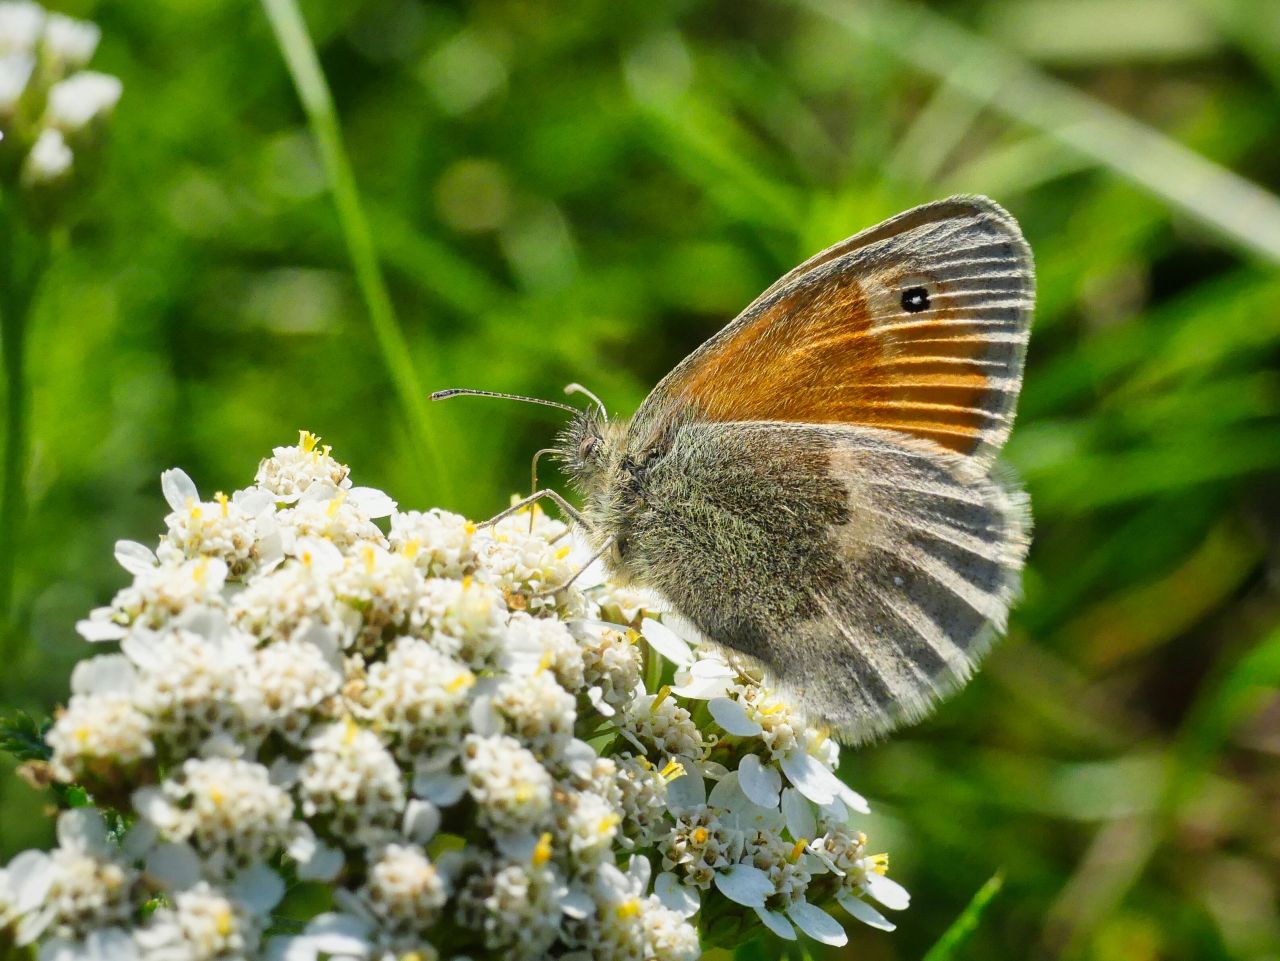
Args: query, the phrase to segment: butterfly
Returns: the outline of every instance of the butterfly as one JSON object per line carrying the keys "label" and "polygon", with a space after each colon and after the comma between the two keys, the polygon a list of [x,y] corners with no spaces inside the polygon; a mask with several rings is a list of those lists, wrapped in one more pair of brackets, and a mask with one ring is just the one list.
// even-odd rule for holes
{"label": "butterfly", "polygon": [[1006,623],[1029,547],[1029,499],[995,462],[1013,424],[1035,299],[1032,254],[1014,218],[987,197],[959,196],[914,208],[835,244],[791,270],[663,378],[630,420],[609,420],[603,404],[576,412],[554,448],[583,505],[578,511],[553,491],[537,491],[523,503],[551,496],[574,518],[616,579],[657,591],[707,638],[760,664],[773,684],[846,743],[863,742],[923,716],[966,681]]}

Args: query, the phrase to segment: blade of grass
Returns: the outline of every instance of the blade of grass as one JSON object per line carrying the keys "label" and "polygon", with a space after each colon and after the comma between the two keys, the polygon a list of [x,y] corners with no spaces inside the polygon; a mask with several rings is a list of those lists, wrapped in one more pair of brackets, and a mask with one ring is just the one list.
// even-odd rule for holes
{"label": "blade of grass", "polygon": [[[988,98],[978,97],[969,90],[960,90],[952,83],[941,83],[916,115],[894,149],[885,165],[886,171],[902,172],[922,183],[932,183],[937,179],[947,160],[968,134],[984,109]],[[982,64],[963,62],[955,66],[954,70],[988,74]]]}
{"label": "blade of grass", "polygon": [[1004,881],[1003,871],[999,871],[980,887],[963,911],[929,950],[922,961],[950,961],[955,958],[976,930],[986,909],[1002,888]]}
{"label": "blade of grass", "polygon": [[414,439],[416,451],[435,478],[435,494],[447,501],[453,489],[427,410],[427,402],[404,334],[396,316],[378,260],[377,252],[342,139],[333,100],[296,0],[262,0],[262,4],[300,99],[317,145],[361,294],[367,308],[381,355]]}
{"label": "blade of grass", "polygon": [[[1025,61],[916,3],[887,0],[851,5],[832,0],[799,0],[800,4],[843,27],[853,35],[893,53],[927,74],[933,75],[978,99],[990,98],[990,106],[1003,115],[1049,134],[1070,150],[1088,157],[1219,233],[1241,249],[1272,262],[1280,262],[1280,198],[1180,144],[1160,132],[1035,69]],[[986,64],[986,72],[955,70],[955,64],[976,61]]]}

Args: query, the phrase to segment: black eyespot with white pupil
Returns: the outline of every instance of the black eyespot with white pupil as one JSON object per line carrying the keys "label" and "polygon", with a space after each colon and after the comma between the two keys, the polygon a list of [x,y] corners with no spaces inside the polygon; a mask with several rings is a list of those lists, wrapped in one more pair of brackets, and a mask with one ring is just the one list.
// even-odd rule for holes
{"label": "black eyespot with white pupil", "polygon": [[903,309],[910,313],[917,313],[927,310],[930,306],[930,299],[928,290],[922,286],[916,286],[904,290],[901,296],[901,304]]}

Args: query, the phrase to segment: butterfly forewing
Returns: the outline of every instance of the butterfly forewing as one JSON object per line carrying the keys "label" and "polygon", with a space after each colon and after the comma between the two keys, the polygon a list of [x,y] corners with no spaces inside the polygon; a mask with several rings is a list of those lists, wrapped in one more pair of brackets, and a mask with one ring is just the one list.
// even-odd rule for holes
{"label": "butterfly forewing", "polygon": [[651,432],[676,411],[712,421],[764,421],[872,426],[913,436],[989,465],[1007,437],[1013,419],[1034,296],[1034,275],[1030,252],[1013,218],[986,198],[962,197],[920,207],[861,233],[813,257],[778,281],[728,326],[678,366],[654,392],[635,418],[635,432]]}

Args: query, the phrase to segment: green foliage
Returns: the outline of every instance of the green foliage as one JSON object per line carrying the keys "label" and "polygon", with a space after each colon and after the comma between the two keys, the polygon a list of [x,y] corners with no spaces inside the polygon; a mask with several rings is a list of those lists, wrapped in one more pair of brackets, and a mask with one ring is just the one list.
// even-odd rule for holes
{"label": "green foliage", "polygon": [[1001,890],[1004,882],[1003,873],[997,873],[979,888],[962,912],[924,956],[924,961],[950,961],[963,956],[963,948],[979,925],[986,909]]}
{"label": "green foliage", "polygon": [[30,715],[20,711],[8,716],[0,716],[0,751],[5,752],[21,762],[34,760],[45,761],[52,753],[44,741],[44,735],[48,728],[48,723],[38,723]]}
{"label": "green foliage", "polygon": [[[1270,956],[1279,937],[1276,760],[1280,744],[1275,492],[1280,488],[1280,207],[1280,9],[1273,0],[988,0],[982,3],[835,2],[527,5],[365,0],[301,4],[334,109],[297,90],[263,8],[240,0],[112,4],[78,0],[67,11],[99,21],[105,35],[94,65],[125,81],[100,186],[52,257],[28,332],[30,451],[25,528],[1,548],[15,571],[15,644],[0,673],[0,705],[41,717],[67,698],[70,666],[91,650],[71,628],[126,580],[109,560],[114,539],[153,540],[165,511],[158,473],[180,464],[207,493],[239,483],[262,453],[309,427],[401,504],[491,514],[528,483],[528,459],[559,426],[548,410],[473,399],[418,409],[429,390],[464,385],[552,397],[578,380],[627,413],[670,367],[802,256],[907,206],[958,191],[989,193],[1018,216],[1037,254],[1039,303],[1019,421],[1006,454],[1032,493],[1037,535],[1012,631],[968,688],[921,726],[847,756],[848,775],[878,810],[867,832],[895,853],[892,872],[915,896],[894,934],[861,930],[844,953],[807,946],[813,958],[919,959],[964,923],[969,941],[948,958],[1252,961]],[[0,763],[0,857],[48,840],[47,802]],[[999,868],[1006,878],[1000,897],[980,903],[970,895]],[[38,731],[24,721],[5,742],[31,754]],[[741,957],[776,957],[762,944]]]}

